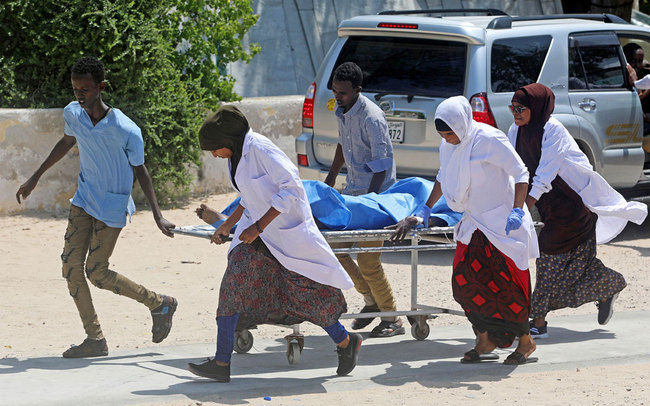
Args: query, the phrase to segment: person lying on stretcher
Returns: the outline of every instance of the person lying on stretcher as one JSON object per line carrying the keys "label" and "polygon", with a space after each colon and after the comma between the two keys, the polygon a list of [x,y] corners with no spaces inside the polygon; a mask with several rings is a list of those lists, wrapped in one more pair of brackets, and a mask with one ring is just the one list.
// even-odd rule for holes
{"label": "person lying on stretcher", "polygon": [[[364,230],[380,229],[393,224],[402,219],[407,218],[414,224],[422,224],[422,209],[435,183],[422,178],[413,177],[400,180],[384,192],[379,194],[373,193],[358,196],[342,195],[335,189],[319,181],[303,180],[303,185],[306,190],[312,213],[320,230]],[[443,196],[431,210],[428,223],[428,227],[439,227],[454,226],[461,218],[463,214],[452,211],[447,205]],[[236,199],[220,212],[202,203],[195,211],[199,218],[216,228],[232,213],[239,203],[239,199]]]}

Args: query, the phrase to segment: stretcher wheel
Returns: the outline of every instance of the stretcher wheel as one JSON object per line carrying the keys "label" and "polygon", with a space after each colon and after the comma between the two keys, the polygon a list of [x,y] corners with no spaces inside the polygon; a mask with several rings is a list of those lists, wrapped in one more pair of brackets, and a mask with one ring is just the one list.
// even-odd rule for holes
{"label": "stretcher wheel", "polygon": [[430,332],[430,330],[429,326],[426,322],[425,320],[421,323],[418,322],[411,325],[411,333],[414,338],[420,341],[421,341],[427,338]]}
{"label": "stretcher wheel", "polygon": [[246,353],[252,348],[254,339],[252,333],[248,330],[244,330],[235,332],[235,339],[234,348],[235,352],[240,353]]}
{"label": "stretcher wheel", "polygon": [[299,343],[295,342],[289,342],[287,346],[287,359],[289,363],[289,364],[293,365],[298,363],[301,357],[301,349]]}

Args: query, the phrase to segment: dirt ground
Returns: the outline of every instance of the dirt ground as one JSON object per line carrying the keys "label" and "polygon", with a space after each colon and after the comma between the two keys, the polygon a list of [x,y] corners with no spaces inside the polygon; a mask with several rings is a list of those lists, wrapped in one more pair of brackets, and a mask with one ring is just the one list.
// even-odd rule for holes
{"label": "dirt ground", "polygon": [[[78,344],[85,338],[77,312],[61,274],[60,258],[67,217],[35,214],[0,217],[0,296],[4,300],[0,310],[0,358],[19,358],[58,355],[72,344]],[[220,281],[226,266],[227,245],[211,245],[208,240],[179,235],[172,239],[158,232],[149,210],[138,211],[123,230],[111,260],[111,268],[155,291],[176,297],[179,302],[172,332],[162,345],[215,342],[215,312]],[[647,387],[650,365],[646,363],[630,368],[623,366],[602,366],[573,371],[522,375],[500,382],[484,383],[475,398],[470,398],[453,388],[432,388],[415,382],[400,386],[399,404],[415,404],[419,396],[434,395],[437,404],[462,404],[484,400],[489,404],[503,398],[503,392],[524,390],[530,402],[546,404],[579,404],[587,393],[586,404],[650,404],[641,392],[625,389],[637,385]],[[598,248],[599,258],[608,266],[622,273],[629,284],[616,303],[616,312],[650,310],[650,271],[650,220],[641,226],[630,225],[614,241]],[[152,346],[150,313],[143,305],[91,286],[91,292],[110,351]],[[419,254],[419,298],[422,303],[461,310],[452,298],[450,280],[453,251],[432,251]],[[382,259],[401,311],[410,306],[410,258],[408,253],[383,254]],[[397,388],[387,387],[380,390],[301,395],[301,400],[309,404],[328,402],[341,404],[360,403],[387,404]],[[221,209],[234,199],[235,194],[221,194],[194,199],[183,208],[164,211],[165,217],[177,225],[201,224],[192,210],[201,203]],[[597,313],[594,304],[587,304],[575,309],[564,309],[548,315],[550,324],[554,315]],[[361,296],[352,289],[345,292],[349,311],[358,311],[363,305]],[[255,333],[256,338],[273,338],[283,334],[274,326],[260,326]],[[442,315],[430,323],[437,325],[468,323],[463,317]],[[610,393],[608,397],[598,398],[604,381],[621,389]],[[306,334],[322,334],[321,329],[304,323],[301,329]],[[549,384],[553,386],[552,396],[541,398],[532,394],[548,393]],[[524,403],[513,398],[512,404]],[[530,272],[534,277],[534,263]]]}

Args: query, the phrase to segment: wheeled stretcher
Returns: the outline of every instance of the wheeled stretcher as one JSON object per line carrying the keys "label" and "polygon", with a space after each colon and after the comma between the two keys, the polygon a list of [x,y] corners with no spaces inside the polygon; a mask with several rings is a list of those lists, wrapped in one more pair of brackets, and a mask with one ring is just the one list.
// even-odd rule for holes
{"label": "wheeled stretcher", "polygon": [[[364,247],[338,248],[332,250],[335,254],[369,252],[411,252],[411,300],[410,310],[389,312],[358,313],[354,314],[348,313],[341,315],[340,319],[368,318],[394,316],[406,316],[411,324],[411,335],[418,340],[423,340],[428,337],[430,330],[427,320],[433,318],[442,313],[464,316],[465,312],[423,304],[418,302],[418,255],[419,251],[444,250],[453,249],[457,246],[452,239],[453,227],[432,227],[412,230],[404,243],[375,247]],[[391,230],[373,230],[321,231],[327,242],[387,241],[393,233]],[[293,333],[286,336],[287,344],[287,359],[290,364],[298,363],[304,344],[304,337],[300,332],[299,325],[292,325]],[[215,231],[215,227],[208,225],[177,227],[171,231],[178,234],[210,239]],[[253,347],[253,334],[247,329],[236,331],[235,342],[235,351],[239,353],[246,353]]]}

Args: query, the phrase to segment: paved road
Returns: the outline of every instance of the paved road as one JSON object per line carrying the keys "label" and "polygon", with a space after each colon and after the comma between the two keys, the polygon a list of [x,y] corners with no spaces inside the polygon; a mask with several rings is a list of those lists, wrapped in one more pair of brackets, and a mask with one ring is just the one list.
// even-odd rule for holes
{"label": "paved road", "polygon": [[[443,387],[455,387],[458,383],[475,380],[498,381],[514,374],[572,369],[589,366],[631,364],[650,361],[650,346],[637,344],[647,341],[647,333],[650,329],[650,311],[617,313],[607,326],[598,326],[595,314],[552,318],[553,325],[549,328],[550,338],[537,341],[539,362],[518,367],[505,366],[498,362],[467,366],[457,362],[461,355],[473,345],[473,338],[469,325],[436,327],[435,320],[430,321],[431,333],[427,340],[417,342],[409,334],[388,339],[368,339],[363,343],[359,366],[348,377],[335,376],[336,358],[333,345],[327,336],[308,336],[300,362],[296,365],[288,365],[283,338],[256,341],[249,354],[234,354],[231,384],[219,384],[195,377],[185,369],[187,362],[194,362],[213,353],[213,345],[202,344],[127,351],[114,351],[107,357],[84,360],[64,360],[58,356],[22,359],[8,358],[0,359],[0,404],[15,405],[35,405],[82,404],[105,405],[168,402],[177,401],[200,401],[217,394],[224,403],[236,404],[261,399],[265,396],[299,396],[304,394],[367,389],[376,386],[397,386],[410,382],[434,382]],[[510,351],[499,350],[502,361]]]}

